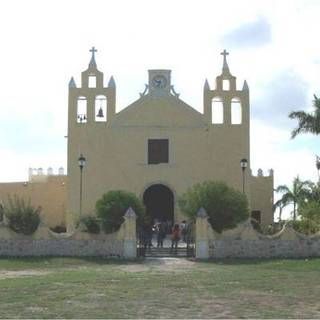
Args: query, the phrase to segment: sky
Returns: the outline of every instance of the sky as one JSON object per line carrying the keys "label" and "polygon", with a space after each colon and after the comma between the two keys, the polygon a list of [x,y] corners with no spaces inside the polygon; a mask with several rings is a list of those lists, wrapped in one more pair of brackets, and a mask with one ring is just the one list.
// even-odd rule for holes
{"label": "sky", "polygon": [[66,143],[68,83],[72,75],[79,85],[81,72],[87,68],[90,58],[89,49],[93,46],[97,47],[96,61],[100,70],[104,72],[106,84],[112,74],[117,85],[117,112],[138,98],[147,83],[147,69],[172,69],[172,82],[181,99],[202,112],[203,108],[202,94],[205,78],[213,88],[215,77],[221,73],[222,63],[221,51],[225,49],[229,51],[228,62],[231,73],[237,77],[238,88],[247,80],[250,90],[251,112],[251,167],[254,173],[261,167],[265,173],[272,167],[275,171],[275,186],[282,184],[290,185],[295,176],[316,181],[318,177],[315,165],[315,155],[320,154],[319,137],[308,135],[302,135],[290,140],[290,134],[297,122],[288,118],[289,111],[298,110],[311,111],[313,94],[320,94],[319,78],[320,64],[319,21],[320,1],[304,0],[259,1],[215,0],[164,0],[160,1],[148,0],[76,0],[61,1],[11,0],[0,2],[1,57],[0,62],[0,149],[1,155],[0,182],[23,181],[28,180],[28,168],[53,167],[55,173],[60,166],[66,167],[67,157]]}

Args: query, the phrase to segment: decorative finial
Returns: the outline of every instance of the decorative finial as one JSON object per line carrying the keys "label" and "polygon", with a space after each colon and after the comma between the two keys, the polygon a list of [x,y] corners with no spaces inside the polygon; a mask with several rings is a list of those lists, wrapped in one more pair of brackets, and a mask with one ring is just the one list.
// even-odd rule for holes
{"label": "decorative finial", "polygon": [[131,208],[133,207],[129,207],[124,215],[125,218],[136,218],[136,215],[133,209]]}
{"label": "decorative finial", "polygon": [[249,91],[249,88],[246,80],[244,80],[244,82],[242,90],[245,91]]}
{"label": "decorative finial", "polygon": [[116,86],[115,81],[113,77],[114,76],[111,76],[109,82],[108,83],[108,87],[113,88],[117,87]]}
{"label": "decorative finial", "polygon": [[76,88],[76,84],[74,79],[72,76],[69,82],[69,88]]}
{"label": "decorative finial", "polygon": [[210,86],[207,79],[206,78],[204,86],[204,90],[208,91],[209,89],[210,91]]}
{"label": "decorative finial", "polygon": [[180,94],[176,92],[173,85],[171,85],[170,88],[175,97],[179,98]]}
{"label": "decorative finial", "polygon": [[97,48],[96,50],[94,46],[88,51],[92,53],[91,59],[89,65],[89,67],[93,67],[96,68],[97,66],[95,60],[95,52],[97,52]]}
{"label": "decorative finial", "polygon": [[229,68],[227,62],[226,56],[230,54],[224,49],[223,52],[219,53],[223,56],[223,72],[228,72],[229,74]]}
{"label": "decorative finial", "polygon": [[202,218],[206,218],[208,217],[207,214],[206,210],[202,207],[198,210],[197,215],[197,217]]}

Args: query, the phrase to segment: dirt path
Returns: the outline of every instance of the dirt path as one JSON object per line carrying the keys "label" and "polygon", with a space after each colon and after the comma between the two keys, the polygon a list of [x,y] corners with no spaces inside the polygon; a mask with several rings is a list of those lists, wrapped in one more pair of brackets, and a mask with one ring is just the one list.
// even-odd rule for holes
{"label": "dirt path", "polygon": [[5,271],[0,271],[0,280],[4,279],[13,278],[23,277],[32,276],[39,276],[46,275],[52,272],[48,271],[42,270],[25,270],[13,271],[9,271],[3,270]]}
{"label": "dirt path", "polygon": [[127,272],[141,272],[155,270],[155,271],[172,272],[184,272],[188,269],[195,267],[195,262],[188,259],[182,258],[173,258],[169,257],[167,258],[146,258],[143,264],[135,264],[123,266],[120,269]]}

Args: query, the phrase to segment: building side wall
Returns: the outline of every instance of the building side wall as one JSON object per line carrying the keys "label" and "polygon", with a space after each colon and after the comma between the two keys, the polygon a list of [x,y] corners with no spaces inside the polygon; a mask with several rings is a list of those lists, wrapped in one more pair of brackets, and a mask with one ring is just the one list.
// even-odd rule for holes
{"label": "building side wall", "polygon": [[66,191],[68,178],[65,176],[42,176],[41,179],[32,180],[28,182],[0,183],[0,201],[3,203],[7,203],[9,195],[13,197],[15,195],[28,201],[30,200],[32,205],[36,208],[40,206],[42,208],[41,213],[41,220],[50,227],[61,226],[66,226],[66,205],[67,195]]}
{"label": "building side wall", "polygon": [[273,175],[269,176],[256,176],[258,177],[250,176],[251,202],[251,210],[257,210],[261,211],[261,225],[265,226],[270,224],[274,222],[273,205]]}

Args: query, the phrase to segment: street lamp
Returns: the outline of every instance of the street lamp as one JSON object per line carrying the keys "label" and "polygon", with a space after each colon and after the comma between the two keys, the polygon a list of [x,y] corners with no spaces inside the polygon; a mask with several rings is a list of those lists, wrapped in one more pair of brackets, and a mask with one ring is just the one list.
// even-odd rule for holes
{"label": "street lamp", "polygon": [[245,192],[245,170],[247,167],[248,163],[247,159],[243,158],[242,160],[241,158],[240,164],[242,171],[242,190],[244,194]]}
{"label": "street lamp", "polygon": [[81,218],[82,210],[82,177],[83,169],[86,163],[86,159],[81,153],[78,159],[78,162],[80,170],[80,200],[79,207],[80,207],[79,214]]}

